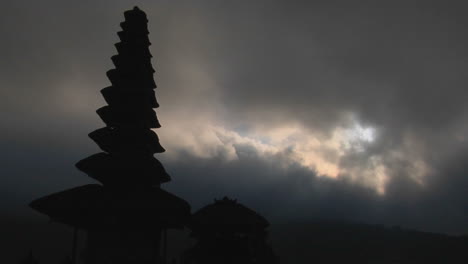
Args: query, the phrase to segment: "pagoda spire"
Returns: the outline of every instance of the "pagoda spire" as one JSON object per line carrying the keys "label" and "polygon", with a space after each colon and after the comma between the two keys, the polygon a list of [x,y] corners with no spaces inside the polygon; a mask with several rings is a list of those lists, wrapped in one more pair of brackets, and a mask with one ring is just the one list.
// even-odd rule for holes
{"label": "pagoda spire", "polygon": [[143,11],[136,7],[124,13],[125,21],[120,24],[122,29],[118,34],[120,42],[115,45],[119,53],[111,58],[115,67],[106,73],[112,85],[101,90],[107,105],[96,111],[106,126],[92,132],[88,135],[103,151],[79,161],[75,167],[102,184],[89,184],[48,195],[31,202],[30,206],[41,213],[45,214],[55,221],[87,231],[86,256],[86,264],[111,263],[161,263],[161,234],[170,228],[183,228],[190,217],[190,205],[184,200],[162,189],[161,184],[171,180],[163,166],[153,155],[165,151],[153,129],[161,127],[154,110],[159,106],[155,96],[156,83],[153,78],[154,70],[151,64],[150,43],[148,36],[147,17]]}
{"label": "pagoda spire", "polygon": [[158,136],[152,129],[161,127],[153,108],[159,107],[154,91],[156,84],[153,78],[154,70],[150,61],[152,56],[149,50],[150,42],[148,37],[147,20],[146,14],[137,7],[124,13],[125,21],[120,24],[122,29],[118,34],[121,41],[115,45],[119,53],[111,58],[116,68],[108,71],[107,75],[112,85],[101,90],[103,96],[108,105],[97,110],[98,114],[107,126],[94,131],[88,135],[104,152],[99,153],[82,160],[76,164],[78,169],[105,185],[116,186],[133,186],[137,185],[154,186],[169,181],[169,177],[162,165],[152,154],[166,151],[161,145]]}

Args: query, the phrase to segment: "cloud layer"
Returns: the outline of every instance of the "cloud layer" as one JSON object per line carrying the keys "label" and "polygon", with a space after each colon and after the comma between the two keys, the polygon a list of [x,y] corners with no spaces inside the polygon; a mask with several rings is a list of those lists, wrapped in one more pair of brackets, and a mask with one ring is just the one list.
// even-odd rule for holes
{"label": "cloud layer", "polygon": [[[158,86],[157,97],[162,106],[157,111],[163,127],[157,131],[168,152],[160,156],[175,179],[168,187],[199,206],[225,194],[233,196],[275,218],[337,217],[406,225],[423,229],[451,232],[467,232],[466,194],[467,118],[468,81],[465,72],[467,60],[467,21],[462,6],[454,3],[403,1],[296,1],[247,1],[226,2],[206,1],[136,1],[147,12]],[[0,115],[2,119],[1,140],[8,151],[1,157],[7,161],[2,173],[11,176],[5,180],[3,195],[8,199],[16,195],[10,189],[20,188],[16,201],[22,203],[35,196],[86,181],[73,167],[73,163],[97,151],[85,134],[102,126],[94,110],[105,104],[98,91],[108,85],[104,72],[113,67],[109,58],[116,52],[112,46],[117,40],[118,23],[123,19],[122,12],[132,7],[123,1],[83,1],[65,4],[61,1],[42,1],[37,3],[8,3],[0,24],[2,59],[0,63]],[[39,176],[43,186],[23,186],[22,182],[37,182]],[[4,208],[12,208],[12,203],[5,202]]]}

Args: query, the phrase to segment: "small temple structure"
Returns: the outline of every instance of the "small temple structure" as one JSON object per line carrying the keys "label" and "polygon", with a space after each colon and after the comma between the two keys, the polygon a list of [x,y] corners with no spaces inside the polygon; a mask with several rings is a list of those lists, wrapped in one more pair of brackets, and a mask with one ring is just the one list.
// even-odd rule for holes
{"label": "small temple structure", "polygon": [[[160,185],[171,180],[163,165],[152,155],[166,151],[160,144],[157,134],[152,130],[161,126],[153,109],[159,106],[155,96],[156,84],[152,76],[155,71],[152,66],[146,14],[136,6],[134,9],[124,12],[125,21],[120,24],[122,29],[118,34],[121,41],[115,45],[119,53],[111,58],[116,68],[106,72],[112,85],[101,90],[103,96],[108,105],[98,109],[97,113],[107,126],[90,133],[89,136],[103,151],[82,160],[75,164],[77,168],[100,183],[81,186],[49,195],[33,201],[30,205],[33,209],[48,216],[54,221],[66,224],[78,229],[87,230],[86,246],[82,258],[86,264],[119,263],[125,264],[136,263],[164,263],[165,231],[171,228],[183,228],[190,217],[190,206],[186,201],[162,189]],[[75,246],[71,259],[75,264],[78,257]]]}
{"label": "small temple structure", "polygon": [[224,197],[224,198],[204,207],[193,214],[189,226],[192,232],[191,236],[195,238],[197,242],[194,246],[186,251],[184,255],[184,264],[213,264],[217,263],[234,264],[272,264],[279,263],[271,247],[267,242],[267,233],[266,229],[270,223],[263,217],[254,211],[239,203],[235,200]]}

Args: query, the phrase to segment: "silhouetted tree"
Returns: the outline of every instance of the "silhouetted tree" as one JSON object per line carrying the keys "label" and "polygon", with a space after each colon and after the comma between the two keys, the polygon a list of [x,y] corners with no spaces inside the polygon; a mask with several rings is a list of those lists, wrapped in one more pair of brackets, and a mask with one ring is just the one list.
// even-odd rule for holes
{"label": "silhouetted tree", "polygon": [[106,73],[112,85],[100,91],[108,104],[96,111],[107,126],[89,134],[90,138],[104,151],[79,161],[75,167],[102,184],[91,184],[56,193],[33,201],[31,207],[49,216],[56,221],[87,230],[86,264],[111,263],[157,263],[161,261],[160,250],[161,232],[168,228],[182,228],[190,214],[190,207],[187,202],[161,189],[159,184],[170,181],[170,177],[162,165],[152,154],[164,152],[157,135],[152,129],[159,128],[160,124],[153,109],[159,106],[154,93],[156,86],[153,76],[154,71],[151,61],[146,14],[137,7],[124,13],[125,21],[120,24],[123,30],[117,33],[121,41],[115,45],[119,54],[112,57],[115,68]]}

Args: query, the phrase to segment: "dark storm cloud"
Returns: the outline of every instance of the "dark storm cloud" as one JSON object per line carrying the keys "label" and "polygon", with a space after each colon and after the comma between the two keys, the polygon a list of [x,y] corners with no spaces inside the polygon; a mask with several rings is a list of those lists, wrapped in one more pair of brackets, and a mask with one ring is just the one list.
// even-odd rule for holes
{"label": "dark storm cloud", "polygon": [[[434,1],[135,1],[147,12],[158,86],[157,95],[162,107],[157,112],[164,126],[158,132],[169,153],[161,155],[174,179],[168,186],[198,207],[224,195],[231,195],[274,218],[304,218],[317,216],[356,219],[452,232],[466,232],[466,168],[467,98],[467,22],[461,3]],[[109,84],[104,73],[112,67],[109,57],[116,53],[112,44],[118,41],[116,34],[123,12],[134,4],[123,1],[82,1],[76,2],[38,1],[27,3],[11,2],[4,5],[0,26],[2,59],[0,63],[0,115],[2,119],[1,140],[4,149],[2,175],[12,175],[2,181],[2,195],[25,203],[38,193],[37,188],[44,193],[60,190],[88,180],[73,168],[74,162],[98,151],[86,133],[103,126],[93,111],[105,104],[98,91]],[[336,163],[346,171],[363,171],[373,157],[377,157],[389,176],[384,196],[344,175],[336,179],[318,176],[285,147],[273,153],[259,150],[270,146],[240,137],[252,133],[261,138],[263,132],[299,123],[306,133],[326,141],[337,127],[348,126],[350,112],[359,123],[376,129],[379,137],[362,152],[349,152]],[[220,125],[241,135],[223,142],[221,135],[205,131],[209,125]],[[431,168],[418,184],[414,174],[422,164]],[[325,157],[334,157],[335,152],[320,148],[317,153]]]}
{"label": "dark storm cloud", "polygon": [[[225,8],[231,10],[243,10],[238,12],[213,12],[207,15],[212,21],[214,36],[206,53],[223,54],[224,69],[223,96],[230,122],[236,124],[244,122],[252,126],[260,120],[268,120],[271,126],[298,120],[318,134],[331,130],[342,122],[342,113],[354,112],[361,122],[373,125],[379,129],[380,138],[365,154],[357,157],[347,156],[341,162],[350,166],[361,164],[374,154],[379,153],[391,176],[387,198],[393,206],[392,215],[412,214],[413,206],[405,207],[405,203],[426,208],[425,214],[434,221],[439,221],[442,217],[430,216],[431,201],[438,201],[437,212],[448,212],[460,216],[463,206],[460,199],[449,200],[450,192],[444,191],[442,196],[431,196],[423,192],[438,193],[442,185],[449,184],[459,196],[467,186],[453,183],[465,177],[462,173],[447,169],[445,164],[453,159],[459,145],[465,145],[468,92],[466,88],[468,81],[465,73],[467,58],[466,48],[468,37],[466,33],[467,20],[462,11],[463,3],[389,1],[385,2],[354,1],[345,3],[324,3],[304,2],[292,4],[264,5],[234,4]],[[408,179],[419,159],[426,161],[434,170],[433,177],[444,184],[427,179],[423,187],[419,187]]]}
{"label": "dark storm cloud", "polygon": [[[438,177],[431,182],[434,186],[429,189],[425,189],[406,177],[394,177],[387,187],[385,196],[381,196],[372,190],[346,180],[337,181],[326,177],[318,177],[308,169],[298,164],[286,167],[280,166],[290,153],[281,153],[277,155],[265,157],[248,146],[236,146],[236,150],[241,154],[239,159],[233,162],[227,162],[221,158],[215,159],[198,158],[188,154],[176,161],[165,160],[166,167],[174,176],[174,181],[168,185],[169,189],[190,200],[194,209],[201,207],[215,198],[219,199],[225,196],[233,197],[257,210],[274,222],[279,222],[310,219],[337,219],[384,224],[390,226],[398,225],[410,228],[442,232],[457,233],[465,228],[468,215],[461,209],[467,205],[465,191],[467,186],[466,169],[459,165],[448,172],[444,179]],[[193,196],[194,190],[193,186],[197,186],[197,195]]]}
{"label": "dark storm cloud", "polygon": [[222,54],[229,54],[225,61],[231,73],[225,84],[225,101],[240,118],[257,113],[263,115],[281,115],[281,119],[297,118],[303,120],[310,126],[320,129],[329,122],[336,122],[341,111],[353,111],[366,121],[397,130],[408,128],[436,129],[441,126],[446,126],[459,119],[466,111],[464,104],[466,98],[465,85],[467,80],[463,70],[466,66],[466,52],[467,36],[465,32],[466,18],[453,6],[412,5],[406,2],[391,1],[394,4],[349,3],[337,8],[333,5],[296,4],[285,5],[272,9],[254,6],[255,11],[244,15],[239,22],[238,13],[234,12],[230,15],[215,13],[215,20],[223,16],[225,23],[217,23],[215,27],[216,33],[222,32],[219,47],[224,47]]}

